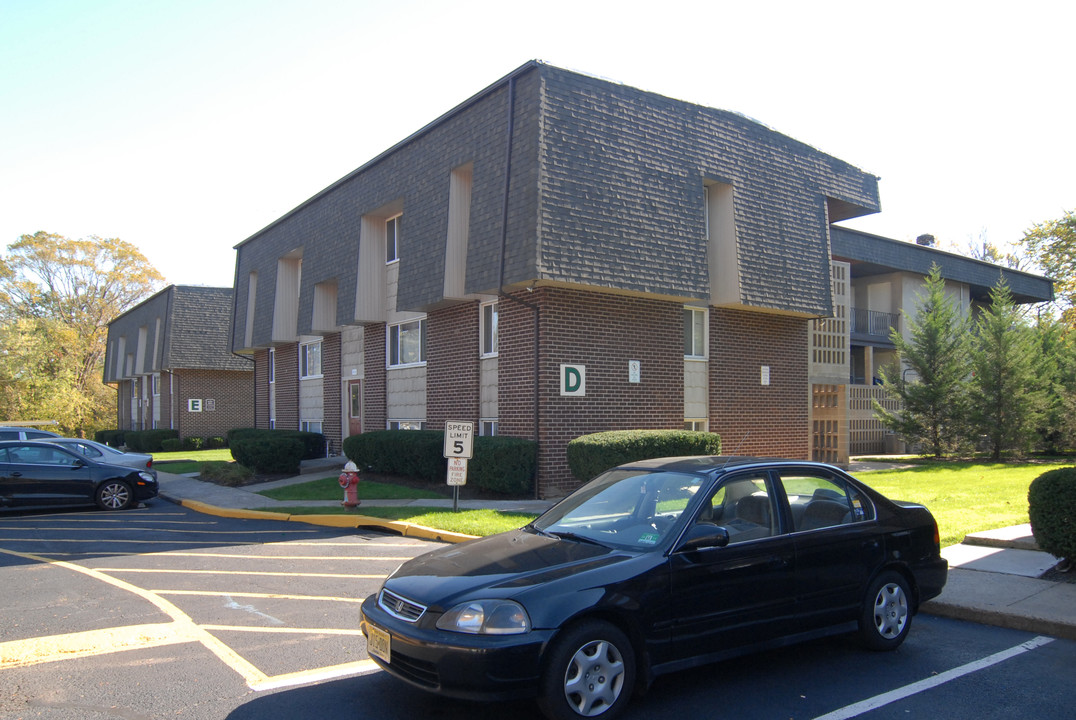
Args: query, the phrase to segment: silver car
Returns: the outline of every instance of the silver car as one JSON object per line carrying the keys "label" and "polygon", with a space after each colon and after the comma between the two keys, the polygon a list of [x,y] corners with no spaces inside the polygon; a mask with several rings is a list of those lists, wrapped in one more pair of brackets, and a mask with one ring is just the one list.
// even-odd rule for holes
{"label": "silver car", "polygon": [[138,470],[150,472],[156,479],[157,473],[152,468],[153,459],[151,455],[147,454],[122,451],[92,440],[75,438],[58,438],[41,438],[55,444],[60,445],[89,459],[104,463],[134,468]]}

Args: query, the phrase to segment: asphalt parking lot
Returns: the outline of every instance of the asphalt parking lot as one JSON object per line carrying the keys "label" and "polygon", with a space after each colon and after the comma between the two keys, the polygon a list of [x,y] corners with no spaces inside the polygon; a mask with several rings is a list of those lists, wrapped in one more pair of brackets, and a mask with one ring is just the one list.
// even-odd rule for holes
{"label": "asphalt parking lot", "polygon": [[[467,720],[510,716],[520,720],[538,720],[539,714],[530,702],[487,705],[442,699],[414,690],[377,670],[365,655],[365,641],[357,631],[358,605],[401,562],[438,544],[369,531],[343,530],[271,521],[216,518],[158,501],[149,507],[122,513],[84,511],[0,513],[0,719],[193,718],[241,720],[379,718]],[[1067,717],[1072,669],[1076,664],[1076,643],[936,617],[918,616],[908,641],[895,653],[865,653],[847,638],[832,638],[664,676],[623,717],[639,720],[692,717],[793,718],[872,718],[945,717],[972,720]]]}

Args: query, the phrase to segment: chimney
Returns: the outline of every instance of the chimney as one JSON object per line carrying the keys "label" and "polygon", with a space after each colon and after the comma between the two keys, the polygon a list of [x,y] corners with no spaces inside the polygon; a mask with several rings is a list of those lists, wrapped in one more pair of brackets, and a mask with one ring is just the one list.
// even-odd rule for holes
{"label": "chimney", "polygon": [[936,240],[934,236],[930,234],[921,234],[916,239],[916,244],[927,247],[935,247],[936,243]]}

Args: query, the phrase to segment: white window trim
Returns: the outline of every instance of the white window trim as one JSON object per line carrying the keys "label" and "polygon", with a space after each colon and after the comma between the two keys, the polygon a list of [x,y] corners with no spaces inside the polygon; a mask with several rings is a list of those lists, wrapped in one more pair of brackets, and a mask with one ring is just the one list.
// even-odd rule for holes
{"label": "white window trim", "polygon": [[269,348],[268,353],[268,384],[273,385],[275,382],[275,348]]}
{"label": "white window trim", "polygon": [[[306,419],[300,421],[300,430],[307,432],[313,432],[323,434],[324,422],[323,420],[304,420]],[[315,430],[309,426],[315,423],[319,428]]]}
{"label": "white window trim", "polygon": [[493,431],[489,436],[497,436],[499,428],[498,418],[481,418],[479,424],[479,432],[480,436],[486,436],[485,430],[486,424],[491,424]]}
{"label": "white window trim", "polygon": [[694,361],[703,361],[708,360],[709,346],[709,309],[685,305],[683,309],[698,313],[703,313],[703,336],[702,340],[703,348],[703,355],[685,354],[683,359]]}
{"label": "white window trim", "polygon": [[497,319],[496,328],[499,332],[499,303],[495,301],[480,304],[480,335],[479,339],[480,345],[480,358],[491,358],[498,357],[499,353],[499,334],[495,338],[495,343],[496,349],[487,352],[485,348],[486,328],[486,308],[492,306],[494,315]]}
{"label": "white window trim", "polygon": [[[386,355],[386,368],[392,369],[396,369],[426,366],[427,362],[425,358],[415,362],[392,364],[392,350],[393,334],[394,330],[398,332],[400,327],[414,323],[419,323],[421,332],[420,344],[421,348],[426,346],[428,328],[427,321],[427,316],[423,316],[400,322],[387,324],[386,333],[386,343],[385,347]],[[397,347],[399,342],[399,338],[397,334]]]}
{"label": "white window trim", "polygon": [[[322,368],[323,362],[323,358],[321,354],[322,348],[322,339],[299,344],[299,372],[300,380],[317,379],[323,377]],[[307,353],[310,347],[318,345],[319,368],[317,373],[304,375],[304,368],[308,366],[307,357]]]}
{"label": "white window trim", "polygon": [[[417,430],[424,429],[425,425],[425,420],[415,419],[391,419],[386,422],[386,428],[389,429]],[[418,424],[417,428],[412,427],[406,428],[393,428],[392,424]]]}

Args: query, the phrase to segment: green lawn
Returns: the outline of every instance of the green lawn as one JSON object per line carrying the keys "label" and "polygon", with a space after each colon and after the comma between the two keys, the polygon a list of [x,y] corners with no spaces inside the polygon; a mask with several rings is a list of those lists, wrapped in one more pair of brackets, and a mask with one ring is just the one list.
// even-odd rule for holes
{"label": "green lawn", "polygon": [[166,452],[158,452],[152,453],[155,467],[163,472],[181,474],[199,472],[199,463],[210,461],[232,461],[231,453],[228,448],[210,450]]}
{"label": "green lawn", "polygon": [[857,473],[857,477],[891,499],[916,502],[925,505],[938,520],[942,547],[958,544],[970,533],[1028,523],[1027,491],[1031,481],[1048,470],[1074,465],[1070,461],[1033,463],[953,462],[929,462],[905,469]]}

